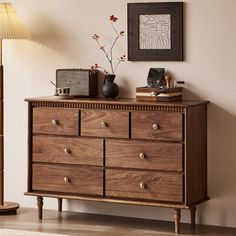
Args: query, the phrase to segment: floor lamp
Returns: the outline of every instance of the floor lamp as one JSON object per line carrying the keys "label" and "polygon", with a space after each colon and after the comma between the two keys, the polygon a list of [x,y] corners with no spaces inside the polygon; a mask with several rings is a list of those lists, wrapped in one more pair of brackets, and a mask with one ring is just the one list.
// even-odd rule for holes
{"label": "floor lamp", "polygon": [[10,3],[0,3],[0,101],[0,140],[0,214],[15,213],[19,207],[19,203],[9,202],[4,202],[4,112],[4,92],[3,94],[4,88],[3,83],[4,81],[3,76],[2,53],[2,41],[5,39],[27,39],[27,32],[24,26],[21,22],[16,12]]}

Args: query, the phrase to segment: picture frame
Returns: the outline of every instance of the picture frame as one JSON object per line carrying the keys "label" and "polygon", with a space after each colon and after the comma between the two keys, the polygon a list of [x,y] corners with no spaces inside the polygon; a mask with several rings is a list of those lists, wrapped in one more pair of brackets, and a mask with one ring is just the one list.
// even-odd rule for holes
{"label": "picture frame", "polygon": [[154,2],[152,3],[128,3],[128,61],[184,61],[183,54],[183,2]]}

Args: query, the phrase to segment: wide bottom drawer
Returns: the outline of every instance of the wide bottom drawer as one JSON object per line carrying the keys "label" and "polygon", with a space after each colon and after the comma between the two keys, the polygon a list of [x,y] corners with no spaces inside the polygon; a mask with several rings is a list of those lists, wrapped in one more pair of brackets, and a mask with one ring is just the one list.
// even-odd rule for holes
{"label": "wide bottom drawer", "polygon": [[85,166],[79,167],[72,167],[61,165],[39,164],[33,164],[33,169],[32,178],[33,176],[32,185],[32,190],[47,191],[58,192],[63,193],[84,194],[103,195],[103,169],[100,167],[89,167]]}
{"label": "wide bottom drawer", "polygon": [[164,201],[179,202],[183,202],[183,178],[181,173],[175,173],[153,172],[117,170],[110,169],[106,171],[106,196],[113,197],[154,200]]}

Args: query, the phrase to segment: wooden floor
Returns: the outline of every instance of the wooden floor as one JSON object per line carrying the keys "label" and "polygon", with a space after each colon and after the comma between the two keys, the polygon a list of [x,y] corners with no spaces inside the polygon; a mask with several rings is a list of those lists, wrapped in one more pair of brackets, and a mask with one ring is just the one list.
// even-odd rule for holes
{"label": "wooden floor", "polygon": [[[44,219],[41,221],[37,219],[37,209],[22,208],[18,211],[18,215],[10,215],[6,216],[0,215],[0,228],[15,229],[21,230],[62,234],[84,236],[157,236],[170,236],[174,235],[174,222],[169,222],[159,221],[138,219],[121,217],[107,216],[90,214],[67,212],[58,213],[57,211],[49,210],[44,210]],[[201,226],[197,225],[195,230],[191,230],[189,224],[181,224],[181,229],[184,236],[192,235],[199,236],[197,235],[212,236],[236,236],[236,228],[229,228],[206,226]]]}

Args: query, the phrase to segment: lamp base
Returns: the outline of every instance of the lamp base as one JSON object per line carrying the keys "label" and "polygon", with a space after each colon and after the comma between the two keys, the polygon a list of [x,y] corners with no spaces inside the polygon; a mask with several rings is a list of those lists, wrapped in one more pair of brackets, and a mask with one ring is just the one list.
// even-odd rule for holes
{"label": "lamp base", "polygon": [[13,202],[4,202],[4,205],[0,205],[0,215],[11,214],[17,214],[17,209],[21,206],[17,203]]}

